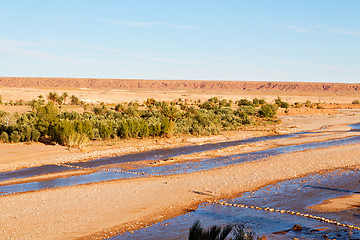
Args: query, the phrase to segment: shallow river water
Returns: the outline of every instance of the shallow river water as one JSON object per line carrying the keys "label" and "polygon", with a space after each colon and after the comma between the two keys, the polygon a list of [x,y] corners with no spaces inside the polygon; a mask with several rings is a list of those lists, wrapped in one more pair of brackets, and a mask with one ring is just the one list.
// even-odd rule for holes
{"label": "shallow river water", "polygon": [[[14,193],[39,190],[48,188],[52,188],[76,185],[110,180],[140,177],[144,177],[147,175],[138,175],[144,173],[150,175],[165,175],[195,172],[244,162],[253,161],[283,154],[311,149],[352,144],[360,142],[360,136],[355,136],[341,139],[295,145],[290,145],[261,151],[213,158],[202,159],[198,161],[191,161],[162,166],[156,166],[134,169],[130,171],[122,172],[122,169],[116,168],[109,168],[105,170],[99,170],[94,173],[48,180],[0,186],[0,195],[5,195],[10,193]],[[71,166],[88,165],[94,166],[93,163],[83,162],[85,163],[75,163]],[[12,172],[18,174],[23,173],[28,176],[27,172],[23,170]],[[57,166],[63,168],[62,172],[73,168],[67,167]],[[41,169],[46,168],[46,166],[42,166],[34,169]],[[106,159],[92,161],[92,162],[101,161],[105,161]],[[114,162],[113,158],[109,158],[112,163]],[[2,178],[6,178],[3,174]],[[175,152],[177,150],[171,149]]]}
{"label": "shallow river water", "polygon": [[[146,228],[138,230],[133,233],[126,233],[110,239],[120,239],[186,239],[188,234],[188,230],[195,221],[199,220],[204,227],[208,227],[212,225],[241,224],[251,228],[259,235],[268,237],[271,239],[291,239],[295,237],[301,239],[325,239],[324,235],[331,239],[360,239],[360,231],[354,230],[299,216],[246,208],[241,208],[216,204],[200,205],[196,211],[171,219],[167,220]],[[310,214],[338,221],[342,223],[352,224],[360,227],[360,212],[358,208],[336,212],[321,213],[307,208],[312,205],[320,203],[325,199],[359,193],[359,188],[360,170],[341,170],[324,174],[315,174],[302,178],[282,182],[262,188],[257,191],[245,193],[238,197],[227,202],[239,204],[256,206],[264,208],[267,207],[282,210],[286,210]],[[290,229],[296,224],[303,226],[303,231],[295,231]]]}

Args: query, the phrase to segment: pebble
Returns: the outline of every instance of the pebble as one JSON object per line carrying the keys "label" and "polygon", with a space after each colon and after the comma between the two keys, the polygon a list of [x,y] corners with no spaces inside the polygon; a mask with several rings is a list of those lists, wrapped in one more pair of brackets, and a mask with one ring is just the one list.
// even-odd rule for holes
{"label": "pebble", "polygon": [[[286,210],[282,210],[270,208],[268,207],[264,208],[256,206],[250,206],[238,204],[234,204],[223,201],[208,201],[211,203],[217,204],[242,208],[249,208],[259,210],[284,213],[300,216],[307,218],[311,218],[316,220],[325,222],[330,224],[334,224],[340,226],[353,229],[357,229],[360,230],[360,227],[352,225],[344,224],[341,223],[333,220],[327,219],[324,217],[315,216],[307,214],[303,214],[299,212],[297,212]],[[294,225],[293,229],[294,228],[295,228],[299,230],[303,229],[301,225]]]}

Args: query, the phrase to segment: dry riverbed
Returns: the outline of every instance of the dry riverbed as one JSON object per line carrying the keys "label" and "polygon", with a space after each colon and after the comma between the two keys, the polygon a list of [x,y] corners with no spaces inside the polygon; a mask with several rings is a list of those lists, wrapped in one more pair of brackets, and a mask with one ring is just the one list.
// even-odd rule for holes
{"label": "dry riverbed", "polygon": [[[8,195],[0,197],[0,208],[2,212],[0,219],[1,226],[0,239],[100,239],[129,230],[133,230],[192,210],[199,204],[207,201],[234,197],[242,192],[255,190],[263,186],[287,179],[303,176],[309,173],[332,170],[338,168],[359,166],[360,162],[359,144],[310,150],[287,154],[253,162],[249,162],[195,173],[168,176],[118,180],[17,194]],[[38,144],[0,145],[1,151],[6,153],[0,159],[1,171],[46,164],[57,164],[74,161],[82,161],[95,158],[160,148],[229,140],[233,140],[269,134],[269,132],[254,132],[227,133],[219,136],[195,138],[150,139],[145,142],[135,140],[101,146],[90,146],[87,152],[70,151],[60,146],[45,146]],[[305,130],[313,130],[320,133],[285,140],[262,142],[251,145],[224,149],[187,156],[179,157],[179,161],[192,160],[206,156],[228,155],[246,151],[254,151],[273,147],[278,145],[295,144],[338,138],[360,134],[356,132],[347,133],[350,128],[346,124],[360,122],[359,111],[346,111],[336,115],[296,116],[283,116],[281,125],[276,131],[283,133]]]}

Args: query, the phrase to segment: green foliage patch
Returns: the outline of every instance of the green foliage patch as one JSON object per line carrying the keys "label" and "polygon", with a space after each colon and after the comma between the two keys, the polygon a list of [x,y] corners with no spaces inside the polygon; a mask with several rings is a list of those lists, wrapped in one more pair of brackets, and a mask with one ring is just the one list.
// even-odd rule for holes
{"label": "green foliage patch", "polygon": [[242,99],[234,103],[225,99],[220,100],[216,97],[211,98],[204,102],[191,103],[186,99],[181,99],[170,102],[160,102],[153,99],[148,99],[141,105],[135,102],[118,104],[113,106],[102,103],[97,106],[93,106],[91,112],[80,113],[67,111],[61,112],[61,105],[69,101],[69,104],[81,104],[85,110],[90,109],[90,105],[80,102],[78,98],[73,95],[69,97],[67,93],[60,95],[51,92],[47,97],[48,103],[44,104],[43,96],[39,96],[38,100],[31,101],[33,111],[21,114],[11,114],[0,110],[0,142],[22,142],[48,140],[62,145],[82,147],[90,140],[95,140],[158,137],[168,137],[181,134],[206,135],[218,134],[223,131],[237,130],[243,126],[258,122],[270,121],[275,116],[277,105],[271,105],[260,99],[248,100]]}

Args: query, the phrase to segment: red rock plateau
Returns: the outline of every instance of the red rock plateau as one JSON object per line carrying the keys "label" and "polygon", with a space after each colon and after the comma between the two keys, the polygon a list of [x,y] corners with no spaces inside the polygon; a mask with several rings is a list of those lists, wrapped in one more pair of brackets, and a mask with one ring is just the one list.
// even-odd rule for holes
{"label": "red rock plateau", "polygon": [[22,77],[0,77],[0,86],[6,87],[27,88],[48,88],[53,89],[57,88],[61,89],[68,88],[112,89],[135,90],[184,90],[189,91],[193,90],[209,92],[228,91],[270,91],[301,92],[345,93],[355,94],[360,92],[360,84],[334,83],[281,82],[240,81],[211,81],[189,80],[155,80],[133,79],[106,79],[84,78],[44,78]]}

